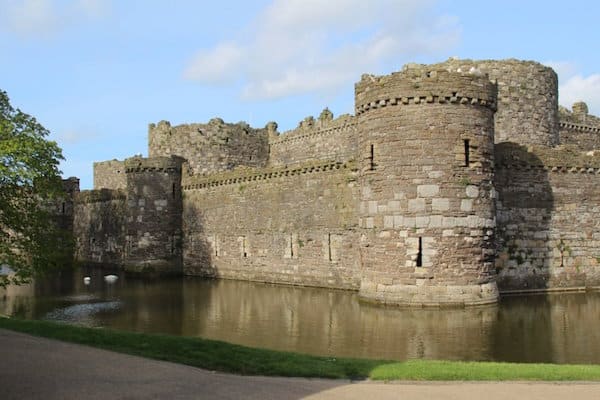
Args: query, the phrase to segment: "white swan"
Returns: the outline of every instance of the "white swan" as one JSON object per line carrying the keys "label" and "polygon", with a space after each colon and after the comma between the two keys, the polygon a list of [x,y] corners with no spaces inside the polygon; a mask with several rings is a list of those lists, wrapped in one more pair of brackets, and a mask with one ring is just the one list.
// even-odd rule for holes
{"label": "white swan", "polygon": [[118,276],[110,274],[104,276],[104,281],[108,283],[113,283],[117,281],[118,280]]}

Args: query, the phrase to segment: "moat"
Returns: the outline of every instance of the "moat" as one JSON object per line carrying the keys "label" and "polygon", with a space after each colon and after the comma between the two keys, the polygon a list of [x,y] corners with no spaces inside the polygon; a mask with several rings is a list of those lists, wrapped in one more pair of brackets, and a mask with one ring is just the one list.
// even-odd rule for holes
{"label": "moat", "polygon": [[[252,346],[338,357],[342,356],[399,359],[413,358],[568,363],[600,363],[600,332],[597,328],[600,311],[600,293],[596,292],[503,297],[498,305],[460,309],[405,309],[376,307],[360,302],[356,292],[193,278],[152,281],[133,279],[123,276],[113,284],[105,282],[101,271],[78,272],[0,293],[0,313],[29,318],[61,321],[89,326],[210,338]],[[83,278],[86,274],[92,278],[89,285],[84,285]]]}

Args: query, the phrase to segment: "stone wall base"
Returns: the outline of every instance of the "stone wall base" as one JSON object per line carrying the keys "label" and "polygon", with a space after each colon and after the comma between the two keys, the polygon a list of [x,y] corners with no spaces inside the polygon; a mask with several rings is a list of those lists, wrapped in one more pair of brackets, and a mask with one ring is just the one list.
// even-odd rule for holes
{"label": "stone wall base", "polygon": [[496,281],[478,285],[449,285],[441,286],[423,285],[419,286],[415,285],[386,285],[362,281],[359,293],[360,299],[369,302],[390,305],[412,307],[457,307],[474,306],[497,303],[499,297],[499,293]]}
{"label": "stone wall base", "polygon": [[133,274],[138,274],[146,276],[158,276],[181,275],[183,274],[182,263],[178,260],[145,260],[143,261],[128,261],[123,264],[123,268],[126,273]]}

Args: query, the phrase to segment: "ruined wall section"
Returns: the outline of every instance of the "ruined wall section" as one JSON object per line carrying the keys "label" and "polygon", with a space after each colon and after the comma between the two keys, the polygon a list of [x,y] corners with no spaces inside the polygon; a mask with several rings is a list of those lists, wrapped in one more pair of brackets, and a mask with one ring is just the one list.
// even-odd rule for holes
{"label": "ruined wall section", "polygon": [[488,74],[490,79],[498,84],[498,105],[495,117],[495,143],[510,141],[524,145],[535,145],[554,146],[559,144],[558,97],[558,78],[553,69],[536,62],[511,59],[503,60],[473,60],[452,58],[442,63],[432,65],[428,68],[445,68],[453,71],[483,73]]}
{"label": "ruined wall section", "polygon": [[125,239],[126,207],[126,196],[124,190],[118,190],[100,189],[102,190],[82,191],[75,196],[73,208],[73,231],[75,239],[75,259],[85,264],[95,264],[105,266],[120,266],[123,260]]}
{"label": "ruined wall section", "polygon": [[448,304],[472,305],[497,302],[498,294],[493,266],[495,217],[493,185],[494,112],[496,104],[496,86],[485,76],[412,66],[402,72],[380,77],[365,75],[356,85],[356,112],[359,123],[360,187],[360,225],[362,229],[361,248],[363,271],[359,295],[363,298],[381,303],[422,306],[438,306]]}
{"label": "ruined wall section", "polygon": [[572,111],[562,107],[559,108],[560,122],[560,138],[561,144],[576,146],[579,150],[588,150],[600,149],[600,118],[589,114],[587,105],[583,102],[579,102],[572,105]]}
{"label": "ruined wall section", "polygon": [[171,157],[156,157],[150,158],[134,157],[125,160],[127,179],[127,211],[124,266],[125,270],[129,272],[153,274],[180,274],[182,262],[181,257],[181,224],[182,208],[181,181],[183,158],[173,156]]}
{"label": "ruined wall section", "polygon": [[268,135],[267,128],[261,129],[255,129],[242,122],[235,124],[226,123],[219,118],[214,118],[207,124],[188,124],[172,126],[166,121],[162,121],[157,124],[150,124],[148,134],[149,146],[148,151],[149,157],[167,157],[172,155],[181,157],[187,160],[191,174],[206,174],[218,171],[230,170],[237,166],[261,167],[266,165],[269,156]]}
{"label": "ruined wall section", "polygon": [[120,161],[115,159],[113,160],[98,162],[94,162],[93,166],[94,182],[94,189],[98,190],[101,189],[110,189],[117,190],[126,188],[126,179],[124,161]]}
{"label": "ruined wall section", "polygon": [[540,147],[526,148],[509,143],[496,147],[496,176],[495,181],[498,192],[497,210],[498,254],[496,261],[499,288],[504,291],[519,290],[600,287],[600,222],[597,217],[600,212],[600,156],[579,151],[575,146],[563,146],[553,149]]}
{"label": "ruined wall section", "polygon": [[356,145],[357,137],[356,128],[357,124],[355,118],[349,115],[343,115],[335,119],[329,110],[325,109],[316,121],[313,117],[308,117],[299,123],[298,128],[284,133],[280,135],[276,133],[270,135],[270,165],[275,166],[289,165],[320,160],[326,160],[342,162],[354,159],[356,155]]}
{"label": "ruined wall section", "polygon": [[358,245],[356,206],[358,191],[355,168],[352,163],[314,162],[288,167],[272,167],[264,169],[241,169],[208,177],[183,177],[184,199],[183,226],[184,238],[184,274],[278,283],[349,289],[358,289],[360,274],[360,257]]}

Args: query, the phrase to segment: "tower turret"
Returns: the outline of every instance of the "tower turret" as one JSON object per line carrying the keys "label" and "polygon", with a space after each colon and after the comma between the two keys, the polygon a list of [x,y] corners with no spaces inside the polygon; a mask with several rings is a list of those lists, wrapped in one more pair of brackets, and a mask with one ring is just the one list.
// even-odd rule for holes
{"label": "tower turret", "polygon": [[127,272],[142,272],[162,274],[178,274],[182,272],[181,248],[181,218],[182,212],[181,175],[183,159],[171,155],[171,157],[154,157],[150,158],[134,157],[125,160],[125,168],[127,179],[127,205],[126,246],[124,260],[124,267]]}
{"label": "tower turret", "polygon": [[364,299],[390,304],[432,306],[448,304],[474,305],[496,302],[498,294],[493,267],[495,218],[493,178],[494,122],[497,94],[496,85],[485,75],[432,70],[425,66],[412,66],[400,72],[380,77],[365,75],[356,85],[356,112],[359,122],[359,154],[361,162],[361,198],[360,211],[362,270],[360,296]]}

